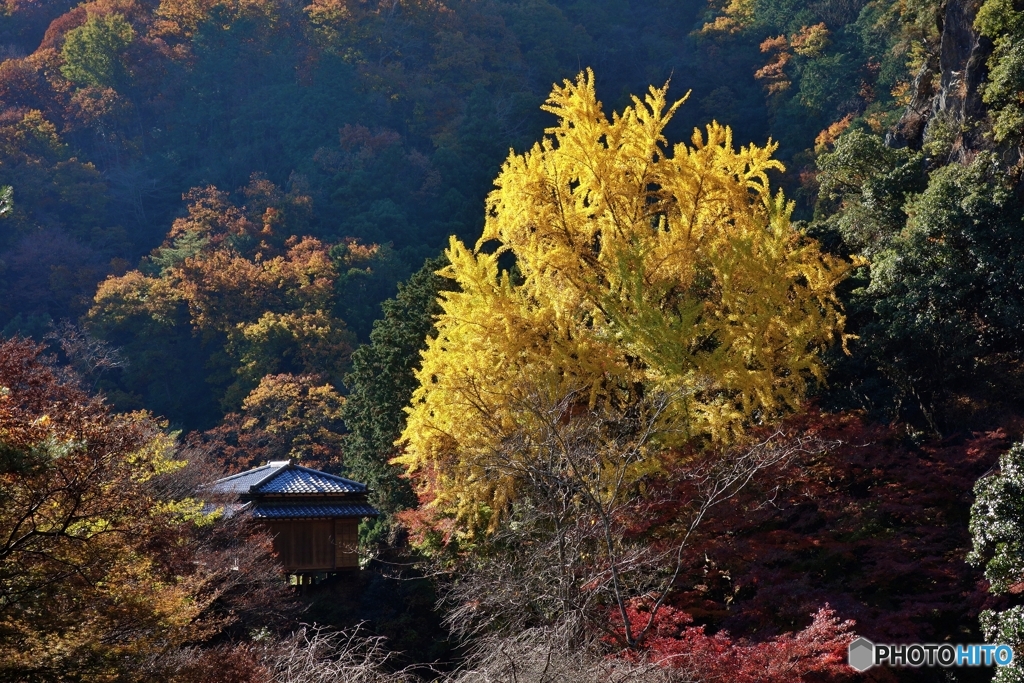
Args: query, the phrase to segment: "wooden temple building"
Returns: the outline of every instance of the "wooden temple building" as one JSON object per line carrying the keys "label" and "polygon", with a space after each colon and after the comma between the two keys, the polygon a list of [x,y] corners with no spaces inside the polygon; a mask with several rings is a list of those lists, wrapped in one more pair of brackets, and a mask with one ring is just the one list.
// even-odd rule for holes
{"label": "wooden temple building", "polygon": [[207,489],[212,498],[228,501],[227,508],[233,513],[245,511],[274,535],[274,548],[287,572],[294,575],[322,575],[344,570],[358,569],[357,530],[360,519],[379,515],[378,511],[367,503],[368,486],[336,475],[296,465],[290,461],[273,461],[263,466],[218,480]]}

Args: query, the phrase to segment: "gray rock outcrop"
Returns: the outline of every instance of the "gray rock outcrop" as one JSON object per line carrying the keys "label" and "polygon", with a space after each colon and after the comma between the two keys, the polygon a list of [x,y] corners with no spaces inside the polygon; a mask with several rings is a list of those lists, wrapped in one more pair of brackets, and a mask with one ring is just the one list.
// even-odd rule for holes
{"label": "gray rock outcrop", "polygon": [[900,120],[886,138],[889,146],[909,146],[915,149],[920,149],[928,133],[929,126],[941,124],[949,127],[955,134],[951,149],[949,161],[968,162],[975,152],[984,146],[983,129],[986,113],[981,90],[987,76],[987,61],[994,47],[989,39],[978,34],[973,25],[982,0],[950,0],[942,14],[941,41],[937,58],[933,56],[924,64],[912,83],[910,103]]}

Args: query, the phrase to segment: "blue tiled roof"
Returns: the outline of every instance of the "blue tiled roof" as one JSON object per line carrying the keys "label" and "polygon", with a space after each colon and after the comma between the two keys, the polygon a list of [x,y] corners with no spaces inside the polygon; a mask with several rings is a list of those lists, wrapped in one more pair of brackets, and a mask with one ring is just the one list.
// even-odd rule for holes
{"label": "blue tiled roof", "polygon": [[371,506],[363,503],[344,504],[267,503],[261,503],[254,506],[252,510],[253,517],[259,519],[329,518],[378,516],[379,512]]}
{"label": "blue tiled roof", "polygon": [[253,494],[290,494],[366,493],[367,485],[335,475],[292,464],[287,461],[279,461],[219,480],[212,485],[211,490],[216,493]]}
{"label": "blue tiled roof", "polygon": [[338,476],[296,465],[290,465],[254,487],[251,492],[264,494],[275,493],[303,493],[307,494],[330,493],[362,493],[367,491],[367,485]]}
{"label": "blue tiled roof", "polygon": [[253,485],[257,484],[272,476],[290,464],[286,461],[272,463],[218,480],[211,486],[211,490],[216,493],[248,493]]}

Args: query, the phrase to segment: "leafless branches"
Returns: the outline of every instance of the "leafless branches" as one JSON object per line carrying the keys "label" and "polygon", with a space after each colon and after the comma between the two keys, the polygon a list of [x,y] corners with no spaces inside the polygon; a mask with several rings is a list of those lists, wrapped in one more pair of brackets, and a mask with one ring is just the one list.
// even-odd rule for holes
{"label": "leafless branches", "polygon": [[304,625],[285,639],[276,639],[265,636],[254,642],[226,644],[213,648],[188,647],[169,652],[151,665],[152,678],[177,683],[245,681],[249,683],[415,683],[424,680],[405,669],[396,670],[391,661],[395,655],[387,649],[383,638],[369,634],[359,625],[343,630],[335,631],[312,625]]}
{"label": "leafless branches", "polygon": [[[462,668],[454,673],[431,679],[447,683],[692,683],[694,679],[680,669],[667,668],[652,662],[633,662],[600,656],[596,647],[566,648],[564,635],[549,627],[532,629],[510,636],[488,636],[480,642],[476,655]],[[305,627],[282,643],[263,646],[258,659],[268,672],[267,683],[413,683],[425,680],[409,667],[394,672],[390,664],[394,654],[389,652],[383,639],[366,634],[358,627],[334,633],[314,627]]]}
{"label": "leafless branches", "polygon": [[686,683],[689,679],[679,671],[648,662],[637,663],[600,656],[598,643],[591,643],[589,647],[565,648],[566,637],[553,627],[530,629],[515,635],[501,637],[491,636],[484,638],[477,646],[477,655],[466,668],[451,676],[445,683],[628,683],[634,681],[648,683]]}
{"label": "leafless branches", "polygon": [[306,626],[285,641],[266,648],[263,659],[264,665],[270,670],[273,683],[411,683],[418,680],[410,670],[389,671],[389,661],[395,655],[385,647],[383,638],[369,635],[359,626],[340,631],[330,631],[314,626]]}
{"label": "leafless branches", "polygon": [[[767,470],[783,468],[796,458],[822,453],[830,444],[815,435],[791,435],[780,429],[755,443],[723,450],[698,460],[690,466],[680,468],[676,474],[682,489],[692,491],[692,495],[684,509],[688,509],[689,519],[679,520],[687,526],[675,546],[671,574],[653,594],[657,596],[647,621],[639,632],[638,640],[643,638],[655,621],[656,615],[684,566],[684,553],[693,534],[704,520],[712,508],[733,498],[757,476]],[[629,629],[631,625],[626,622],[627,645],[631,645]]]}
{"label": "leafless branches", "polygon": [[50,346],[58,348],[65,357],[70,367],[57,366],[57,370],[64,370],[62,379],[66,381],[78,381],[85,385],[88,381],[89,388],[95,390],[99,378],[105,373],[126,367],[127,361],[117,348],[99,339],[94,338],[85,331],[68,320],[63,320],[51,326],[44,339]]}
{"label": "leafless branches", "polygon": [[[484,469],[517,480],[517,500],[497,532],[460,565],[446,591],[447,623],[457,635],[473,643],[478,660],[494,663],[502,648],[524,648],[523,634],[545,632],[551,652],[640,647],[654,625],[657,613],[684,569],[691,537],[714,507],[731,499],[761,473],[786,465],[799,456],[819,452],[827,445],[818,438],[776,431],[751,444],[685,455],[668,447],[678,429],[666,421],[667,408],[682,397],[665,393],[635,397],[619,406],[608,403],[588,407],[583,392],[569,392],[553,400],[538,391],[523,391],[518,400],[519,428],[505,437],[500,447],[488,454]],[[639,624],[630,619],[627,606],[640,595],[651,601],[652,607]],[[652,536],[651,515],[668,509],[671,515]],[[546,680],[541,673],[523,680]],[[611,629],[612,620],[621,623],[621,628]]]}

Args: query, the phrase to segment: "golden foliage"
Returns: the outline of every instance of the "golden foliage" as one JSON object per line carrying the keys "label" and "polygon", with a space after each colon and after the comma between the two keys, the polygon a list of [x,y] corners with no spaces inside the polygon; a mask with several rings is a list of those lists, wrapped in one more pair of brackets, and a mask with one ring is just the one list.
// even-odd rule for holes
{"label": "golden foliage", "polygon": [[352,14],[345,0],[315,0],[310,4],[303,9],[309,16],[312,22],[319,25],[338,23],[351,18]]}
{"label": "golden foliage", "polygon": [[[163,246],[153,252],[145,268],[153,275],[137,271],[110,277],[100,285],[87,319],[92,327],[108,333],[113,330],[172,327],[186,322],[209,343],[223,344],[238,380],[227,389],[224,401],[236,407],[264,375],[288,371],[323,374],[338,381],[352,349],[353,336],[334,314],[336,269],[326,245],[313,238],[282,237],[290,220],[300,220],[308,204],[306,197],[281,194],[273,185],[256,176],[245,191],[250,207],[236,207],[225,194],[212,187],[194,189],[184,196],[190,202],[187,216],[176,219]],[[376,252],[376,245],[368,246],[349,244],[353,263]]]}
{"label": "golden foliage", "polygon": [[829,31],[823,22],[812,26],[804,26],[796,33],[791,36],[790,43],[796,54],[810,58],[819,57],[831,43]]}
{"label": "golden foliage", "polygon": [[333,267],[324,245],[312,238],[305,238],[292,244],[286,254],[263,260],[260,253],[251,259],[230,250],[220,249],[187,258],[175,274],[180,278],[179,290],[188,302],[194,324],[200,329],[228,330],[240,322],[256,319],[266,310],[290,310],[294,309],[319,310],[329,309],[334,275]]}
{"label": "golden foliage", "polygon": [[100,284],[94,299],[94,305],[89,313],[90,321],[98,322],[107,327],[129,326],[136,318],[147,318],[160,325],[173,325],[175,311],[182,300],[181,296],[174,288],[172,283],[165,279],[148,277],[137,271],[130,271],[121,277],[112,276]]}
{"label": "golden foliage", "polygon": [[[667,104],[667,87],[652,89],[609,121],[596,98],[591,71],[554,89],[544,108],[559,118],[546,137],[524,155],[510,154],[488,198],[484,232],[473,251],[453,237],[447,252],[451,264],[440,273],[457,281],[459,291],[444,293],[437,337],[428,341],[405,431],[406,451],[395,461],[421,474],[434,507],[477,529],[515,498],[515,479],[482,466],[506,436],[521,427],[524,392],[545,391],[553,401],[581,389],[591,404],[628,405],[646,392],[660,391],[678,397],[665,413],[661,445],[727,443],[737,438],[748,425],[798,407],[809,379],[824,375],[818,353],[842,335],[843,317],[833,291],[850,266],[828,256],[790,225],[791,204],[770,190],[767,172],[783,166],[771,156],[777,145],[734,147],[731,130],[714,122],[692,136],[691,144],[668,145],[662,131],[682,101]],[[511,272],[498,264],[511,256],[516,264]]]}
{"label": "golden foliage", "polygon": [[320,382],[315,376],[282,374],[264,376],[259,384],[245,399],[242,405],[245,416],[244,429],[259,428],[282,438],[290,444],[288,455],[292,458],[326,464],[340,460],[340,447],[343,424],[341,413],[345,400],[330,384]]}
{"label": "golden foliage", "polygon": [[699,32],[704,35],[723,34],[736,34],[751,26],[755,18],[756,3],[752,0],[729,0],[728,4],[721,10],[722,14],[716,17],[714,21],[706,23]]}
{"label": "golden foliage", "polygon": [[890,92],[896,104],[901,107],[904,107],[909,105],[913,91],[910,83],[906,81],[898,81],[893,87]]}
{"label": "golden foliage", "polygon": [[244,19],[259,20],[271,25],[277,21],[281,3],[277,0],[161,0],[155,14],[157,18],[154,24],[154,34],[158,36],[170,36],[178,38],[191,38],[202,24],[216,18],[230,22],[221,28],[228,30],[232,22]]}
{"label": "golden foliage", "polygon": [[73,385],[60,383],[52,369],[40,362],[41,349],[21,339],[0,344],[0,448],[4,464],[0,471],[0,593],[4,596],[0,622],[0,674],[6,680],[141,680],[125,672],[126,662],[141,662],[171,647],[196,639],[212,624],[196,621],[207,605],[156,561],[151,545],[181,543],[189,530],[182,517],[197,506],[189,501],[160,501],[146,483],[185,464],[176,458],[174,438],[143,412],[117,416]]}

